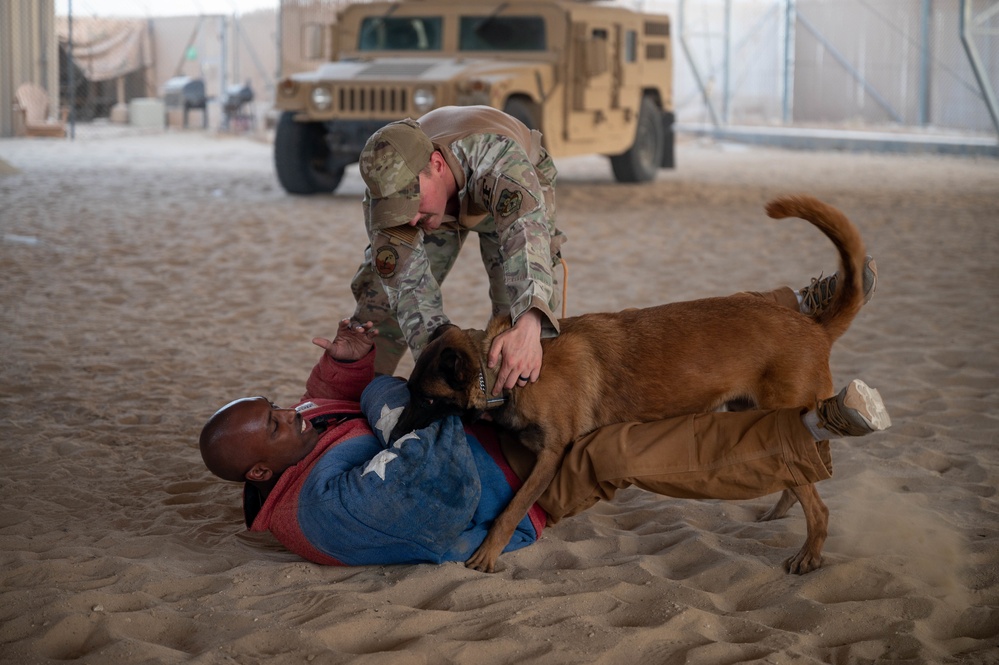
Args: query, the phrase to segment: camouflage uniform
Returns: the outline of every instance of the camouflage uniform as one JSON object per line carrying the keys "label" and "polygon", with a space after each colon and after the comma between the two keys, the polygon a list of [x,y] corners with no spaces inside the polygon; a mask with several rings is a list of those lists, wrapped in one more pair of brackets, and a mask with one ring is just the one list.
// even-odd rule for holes
{"label": "camouflage uniform", "polygon": [[[434,329],[448,320],[443,311],[440,286],[454,263],[469,231],[478,232],[481,258],[488,274],[493,314],[510,312],[514,322],[531,307],[542,312],[542,336],[557,336],[561,297],[556,266],[565,236],[556,227],[554,189],[557,171],[551,158],[541,146],[539,132],[530,130],[508,115],[489,107],[444,107],[424,115],[418,124],[410,119],[389,125],[372,136],[360,158],[360,170],[368,186],[363,202],[365,222],[370,243],[351,285],[357,303],[353,318],[358,321],[372,320],[379,331],[376,372],[392,374],[407,345],[417,357]],[[437,231],[428,234],[406,223],[417,213],[419,194],[418,172],[428,163],[433,149],[440,151],[455,177],[460,205],[458,219],[448,218]]]}

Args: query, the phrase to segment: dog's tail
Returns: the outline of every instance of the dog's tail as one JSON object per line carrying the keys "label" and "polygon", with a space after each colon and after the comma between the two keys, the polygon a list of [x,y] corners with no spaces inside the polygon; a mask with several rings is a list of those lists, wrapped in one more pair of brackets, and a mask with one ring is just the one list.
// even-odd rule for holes
{"label": "dog's tail", "polygon": [[865,247],[859,231],[841,211],[810,196],[800,195],[776,198],[767,204],[766,211],[771,218],[779,219],[794,217],[806,220],[821,230],[833,243],[839,252],[840,266],[833,300],[815,319],[828,333],[833,341],[838,339],[848,328],[863,305],[864,297],[862,281],[865,261]]}

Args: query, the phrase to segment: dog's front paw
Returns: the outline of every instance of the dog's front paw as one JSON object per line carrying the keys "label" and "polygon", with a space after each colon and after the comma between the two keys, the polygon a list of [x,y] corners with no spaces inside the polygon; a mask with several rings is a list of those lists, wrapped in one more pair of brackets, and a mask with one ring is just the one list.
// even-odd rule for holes
{"label": "dog's front paw", "polygon": [[818,569],[822,564],[822,558],[820,555],[811,553],[807,547],[803,547],[799,552],[785,561],[784,566],[786,572],[793,574],[804,574]]}

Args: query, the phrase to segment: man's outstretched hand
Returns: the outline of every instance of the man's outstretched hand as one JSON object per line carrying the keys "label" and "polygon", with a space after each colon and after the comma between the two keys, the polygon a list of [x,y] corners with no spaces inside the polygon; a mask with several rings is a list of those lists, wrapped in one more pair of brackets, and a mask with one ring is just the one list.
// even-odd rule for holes
{"label": "man's outstretched hand", "polygon": [[361,359],[370,351],[374,344],[373,339],[379,332],[373,328],[373,323],[369,321],[363,324],[352,323],[349,319],[342,319],[339,324],[336,337],[333,341],[320,337],[313,338],[312,343],[324,349],[331,358],[338,361],[355,361]]}

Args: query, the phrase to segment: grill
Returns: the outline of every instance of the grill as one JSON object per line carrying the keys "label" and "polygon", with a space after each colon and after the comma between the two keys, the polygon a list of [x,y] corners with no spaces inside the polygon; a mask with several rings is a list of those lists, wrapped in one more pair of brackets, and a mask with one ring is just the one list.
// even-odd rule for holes
{"label": "grill", "polygon": [[366,86],[341,86],[337,91],[335,98],[340,111],[345,114],[353,114],[366,115],[372,113],[385,113],[395,115],[403,115],[410,112],[410,90],[406,87]]}
{"label": "grill", "polygon": [[163,93],[165,106],[169,109],[183,109],[183,127],[188,127],[188,112],[192,109],[197,109],[202,111],[203,128],[207,128],[207,98],[205,94],[205,85],[203,80],[184,76],[178,76],[170,79],[164,84]]}
{"label": "grill", "polygon": [[434,62],[408,62],[393,61],[372,63],[357,74],[361,78],[384,80],[375,82],[343,82],[332,87],[334,108],[336,112],[349,118],[369,118],[375,115],[388,117],[395,119],[409,115],[419,115],[414,108],[413,93],[418,83],[395,83],[399,81],[417,79],[435,66]]}
{"label": "grill", "polygon": [[255,121],[252,110],[245,108],[254,100],[254,94],[248,82],[244,84],[237,84],[228,86],[222,99],[222,104],[224,115],[224,128],[228,129],[232,126],[239,129],[253,128]]}

